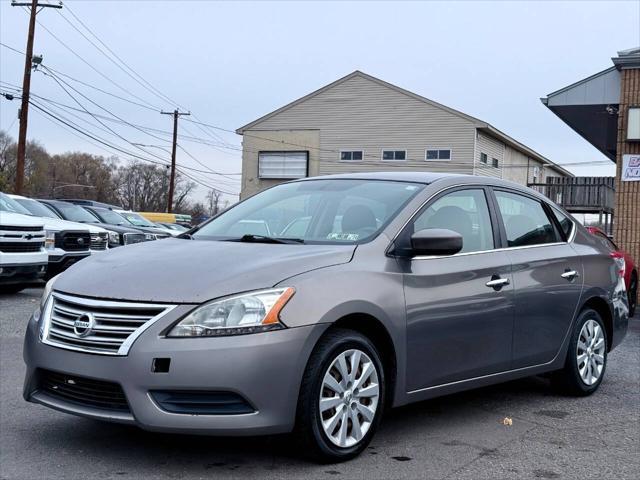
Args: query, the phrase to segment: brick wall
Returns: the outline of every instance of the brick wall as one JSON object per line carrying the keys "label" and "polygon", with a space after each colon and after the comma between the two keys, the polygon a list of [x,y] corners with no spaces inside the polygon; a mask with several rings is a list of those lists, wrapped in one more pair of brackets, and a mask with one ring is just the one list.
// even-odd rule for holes
{"label": "brick wall", "polygon": [[627,127],[627,110],[630,105],[640,105],[640,68],[621,70],[622,78],[621,95],[618,126],[616,188],[616,204],[614,237],[617,243],[634,257],[636,264],[640,264],[640,182],[620,182],[622,165],[622,154],[640,154],[640,142],[625,142]]}

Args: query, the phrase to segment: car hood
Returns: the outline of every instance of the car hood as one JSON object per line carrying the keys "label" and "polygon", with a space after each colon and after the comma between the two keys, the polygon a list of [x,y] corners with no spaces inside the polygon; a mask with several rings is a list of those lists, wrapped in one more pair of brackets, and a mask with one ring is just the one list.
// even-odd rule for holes
{"label": "car hood", "polygon": [[310,245],[270,244],[174,239],[166,239],[161,241],[140,243],[100,253],[73,265],[57,279],[53,288],[57,291],[76,295],[108,299],[171,303],[198,303],[236,293],[271,287],[288,278],[311,270],[349,262],[355,249],[354,245]]}
{"label": "car hood", "polygon": [[80,231],[78,230],[88,231],[91,233],[95,233],[106,232],[103,228],[90,224],[69,221],[65,220],[46,217],[32,217],[42,221],[46,230],[58,231],[71,230]]}
{"label": "car hood", "polygon": [[44,220],[38,217],[34,217],[27,215],[4,211],[0,211],[0,224],[10,226],[15,226],[34,227],[38,226],[44,228]]}

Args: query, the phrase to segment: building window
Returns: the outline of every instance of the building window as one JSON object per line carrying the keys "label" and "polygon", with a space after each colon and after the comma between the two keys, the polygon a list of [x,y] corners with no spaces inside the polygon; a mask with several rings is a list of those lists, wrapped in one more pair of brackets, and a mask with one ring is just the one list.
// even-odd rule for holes
{"label": "building window", "polygon": [[358,150],[348,151],[342,150],[340,153],[340,160],[343,161],[361,161],[363,158],[363,152],[362,150]]}
{"label": "building window", "polygon": [[258,159],[258,170],[259,178],[268,179],[294,179],[308,177],[308,152],[294,151],[270,151],[268,152],[259,152]]}
{"label": "building window", "polygon": [[426,149],[426,160],[429,161],[431,160],[436,161],[438,160],[443,161],[447,161],[451,159],[451,149]]}
{"label": "building window", "polygon": [[383,150],[382,155],[382,160],[387,161],[402,161],[406,160],[406,150]]}
{"label": "building window", "polygon": [[640,140],[640,106],[628,107],[627,128],[627,133],[626,140],[631,141],[636,141]]}
{"label": "building window", "polygon": [[496,158],[492,158],[492,165],[494,168],[498,168],[499,166],[499,160]]}
{"label": "building window", "polygon": [[481,163],[486,164],[488,163],[488,157],[486,153],[480,153],[480,159]]}

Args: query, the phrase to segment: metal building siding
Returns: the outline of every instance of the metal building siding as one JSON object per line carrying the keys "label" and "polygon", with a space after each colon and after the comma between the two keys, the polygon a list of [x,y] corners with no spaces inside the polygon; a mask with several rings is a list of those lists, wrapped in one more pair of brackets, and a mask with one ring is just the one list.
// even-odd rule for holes
{"label": "metal building siding", "polygon": [[[459,173],[472,173],[475,125],[467,119],[362,77],[355,76],[347,80],[252,126],[252,133],[258,134],[259,130],[320,129],[319,174],[395,169],[412,170],[448,171]],[[448,148],[452,150],[452,161],[425,161],[426,148]],[[381,161],[382,149],[407,150],[407,161]],[[339,160],[339,150],[364,150],[363,161],[343,162]]]}
{"label": "metal building siding", "polygon": [[[475,171],[476,175],[495,177],[502,178],[503,174],[503,169],[505,158],[505,151],[506,147],[504,143],[490,136],[478,132],[477,141]],[[483,153],[487,154],[487,164],[483,164],[481,161],[481,154]],[[498,169],[492,166],[492,158],[497,158],[499,163]]]}

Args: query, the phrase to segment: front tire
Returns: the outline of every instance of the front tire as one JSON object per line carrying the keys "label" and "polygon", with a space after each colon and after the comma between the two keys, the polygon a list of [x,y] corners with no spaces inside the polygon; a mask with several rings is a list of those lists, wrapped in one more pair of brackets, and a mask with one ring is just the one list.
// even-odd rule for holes
{"label": "front tire", "polygon": [[345,329],[334,329],[322,337],[311,356],[302,383],[298,403],[296,423],[296,433],[304,452],[315,460],[326,463],[346,461],[360,454],[370,442],[379,424],[384,407],[385,395],[385,377],[380,356],[372,342],[360,333]]}
{"label": "front tire", "polygon": [[588,396],[597,390],[605,374],[607,358],[607,332],[603,321],[599,313],[591,309],[585,309],[580,313],[573,330],[568,350],[564,368],[554,374],[553,379],[556,386],[564,393],[575,396]]}

